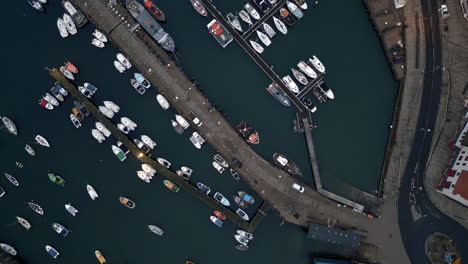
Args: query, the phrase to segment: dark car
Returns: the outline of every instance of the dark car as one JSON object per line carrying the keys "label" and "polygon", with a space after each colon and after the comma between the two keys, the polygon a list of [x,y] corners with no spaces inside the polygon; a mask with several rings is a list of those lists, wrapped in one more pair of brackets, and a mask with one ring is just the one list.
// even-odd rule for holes
{"label": "dark car", "polygon": [[234,158],[233,157],[232,162],[236,167],[241,168],[242,168],[243,164],[236,158]]}

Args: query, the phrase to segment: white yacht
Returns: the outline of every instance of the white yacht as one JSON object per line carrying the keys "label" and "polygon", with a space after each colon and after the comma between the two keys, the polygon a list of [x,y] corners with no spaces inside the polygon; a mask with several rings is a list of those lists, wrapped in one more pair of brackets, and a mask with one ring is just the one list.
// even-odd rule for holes
{"label": "white yacht", "polygon": [[157,158],[158,163],[159,163],[163,166],[167,168],[168,168],[172,165],[171,164],[170,162],[163,158]]}
{"label": "white yacht", "polygon": [[291,68],[291,71],[296,80],[300,82],[301,84],[306,85],[309,83],[309,82],[306,77],[303,73],[293,68]]}
{"label": "white yacht", "polygon": [[111,110],[115,113],[118,113],[120,111],[120,107],[118,105],[111,101],[103,101],[105,107],[109,108]]}
{"label": "white yacht", "polygon": [[120,61],[114,60],[113,65],[114,63],[114,67],[120,72],[118,73],[122,73],[125,72],[126,68],[119,62]]}
{"label": "white yacht", "polygon": [[181,171],[185,173],[190,176],[192,175],[193,171],[191,168],[184,166],[182,166],[181,169]]}
{"label": "white yacht", "polygon": [[69,15],[65,13],[63,16],[63,20],[66,28],[68,32],[72,35],[75,35],[77,33],[77,29],[75,24],[74,23],[72,19]]}
{"label": "white yacht", "polygon": [[84,87],[82,86],[78,86],[78,90],[85,96],[88,98],[91,98],[93,94],[88,90]]}
{"label": "white yacht", "polygon": [[44,99],[54,106],[59,106],[59,102],[55,97],[48,93],[44,93],[46,94],[43,96],[43,100]]}
{"label": "white yacht", "polygon": [[123,124],[131,130],[135,130],[135,129],[137,126],[137,124],[130,119],[126,117],[122,117],[120,120],[122,124]]}
{"label": "white yacht", "polygon": [[250,25],[248,26],[252,25],[252,21],[249,15],[245,10],[241,10],[239,13],[239,17],[246,23]]}
{"label": "white yacht", "polygon": [[95,38],[93,38],[91,42],[91,44],[99,48],[104,48],[105,46],[105,45],[102,41]]}
{"label": "white yacht", "polygon": [[289,75],[286,76],[282,78],[282,79],[284,83],[288,88],[290,90],[294,93],[299,93],[299,89],[297,85],[292,79]]}
{"label": "white yacht", "polygon": [[104,135],[98,130],[96,129],[92,129],[91,132],[92,136],[100,143],[102,143],[105,139]]}
{"label": "white yacht", "polygon": [[92,200],[94,200],[98,198],[99,196],[95,190],[92,186],[88,184],[86,187],[87,189],[87,191]]}
{"label": "white yacht", "polygon": [[152,178],[153,177],[149,175],[149,174],[144,171],[137,171],[137,176],[142,180],[148,183],[150,183],[150,182]]}
{"label": "white yacht", "polygon": [[307,10],[308,6],[305,0],[295,0],[295,1],[299,7],[303,10]]}
{"label": "white yacht", "polygon": [[95,126],[98,131],[102,133],[105,137],[109,137],[111,134],[111,132],[100,122],[95,122]]}
{"label": "white yacht", "polygon": [[131,131],[126,126],[120,123],[117,124],[118,129],[122,131],[124,134],[127,134]]}
{"label": "white yacht", "polygon": [[171,107],[170,106],[170,105],[166,98],[163,95],[159,94],[156,97],[156,98],[161,107],[165,110],[166,110]]}
{"label": "white yacht", "polygon": [[260,18],[260,16],[258,12],[251,4],[247,3],[248,4],[245,4],[244,8],[250,15],[253,18],[257,20],[261,19]]}
{"label": "white yacht", "polygon": [[323,93],[324,94],[330,99],[333,100],[335,97],[333,91],[326,85],[327,84],[323,82],[319,84],[318,87]]}
{"label": "white yacht", "polygon": [[100,111],[100,112],[104,114],[105,116],[109,118],[113,118],[114,114],[114,112],[110,109],[104,106],[100,106],[98,107]]}
{"label": "white yacht", "polygon": [[[192,134],[192,135],[189,139],[192,143],[197,149],[201,149],[201,145],[200,142],[199,142],[194,134]],[[196,133],[198,132],[193,132]]]}
{"label": "white yacht", "polygon": [[250,41],[249,39],[250,43],[257,53],[259,53],[259,54],[263,53],[264,49],[263,46],[255,41],[251,40]]}
{"label": "white yacht", "polygon": [[96,29],[95,30],[92,34],[94,37],[102,42],[108,42],[108,40],[106,36],[100,31]]}
{"label": "white yacht", "polygon": [[57,21],[57,26],[60,34],[62,38],[64,38],[68,37],[69,34],[66,27],[64,22],[62,18],[58,18]]}
{"label": "white yacht", "polygon": [[279,20],[281,19],[276,18],[276,16],[273,16],[273,20],[276,27],[282,34],[287,34],[288,32],[288,30],[286,26],[283,21]]}
{"label": "white yacht", "polygon": [[69,203],[70,204],[65,204],[65,207],[68,212],[73,216],[77,216],[76,215],[79,211]]}
{"label": "white yacht", "polygon": [[311,58],[309,58],[309,61],[319,72],[324,73],[325,73],[325,68],[324,66],[318,58],[315,55]]}
{"label": "white yacht", "polygon": [[265,46],[269,46],[271,44],[271,40],[270,39],[267,35],[262,32],[258,30],[256,32],[258,36],[262,42]]}
{"label": "white yacht", "polygon": [[185,129],[187,129],[190,125],[185,118],[184,118],[180,115],[175,115],[176,121]]}
{"label": "white yacht", "polygon": [[212,164],[215,169],[220,173],[223,173],[225,169],[220,164],[215,161],[213,161]]}
{"label": "white yacht", "polygon": [[148,175],[152,176],[156,174],[157,172],[153,167],[148,164],[142,164],[141,166],[143,171],[147,173]]}
{"label": "white yacht", "polygon": [[0,248],[7,253],[13,256],[16,256],[17,255],[17,251],[11,246],[7,244],[3,243],[0,243]]}
{"label": "white yacht", "polygon": [[155,145],[157,145],[155,141],[150,138],[149,136],[145,135],[141,135],[141,139],[146,145],[152,149],[155,149],[153,148],[157,146]]}
{"label": "white yacht", "polygon": [[126,69],[130,69],[132,66],[130,62],[123,54],[119,53],[118,52],[116,56],[117,58],[117,59]]}
{"label": "white yacht", "polygon": [[308,65],[303,61],[300,61],[297,65],[298,68],[308,76],[313,79],[317,78],[317,75],[315,71]]}
{"label": "white yacht", "polygon": [[276,34],[275,30],[267,23],[265,23],[267,22],[263,23],[263,27],[265,31],[269,38],[273,38]]}
{"label": "white yacht", "polygon": [[243,30],[240,22],[238,18],[238,17],[231,13],[228,13],[226,17],[229,22],[232,26],[233,27],[240,32],[243,32]]}

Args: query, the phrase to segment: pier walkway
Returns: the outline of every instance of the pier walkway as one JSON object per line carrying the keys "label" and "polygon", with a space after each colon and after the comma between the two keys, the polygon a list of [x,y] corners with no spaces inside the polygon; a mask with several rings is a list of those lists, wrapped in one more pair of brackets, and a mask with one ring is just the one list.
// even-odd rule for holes
{"label": "pier walkway", "polygon": [[[106,0],[76,0],[79,7],[98,27],[110,40],[119,49],[130,59],[134,67],[142,72],[159,92],[164,95],[175,109],[182,115],[187,116],[188,112],[193,112],[204,124],[199,127],[194,127],[200,135],[236,169],[245,181],[287,221],[302,226],[307,226],[311,219],[318,223],[326,224],[332,219],[340,228],[366,231],[371,220],[361,215],[353,213],[349,208],[338,207],[335,202],[328,199],[303,183],[305,191],[300,193],[292,189],[292,183],[302,184],[298,179],[286,173],[259,156],[231,126],[201,92],[195,84],[171,61],[167,53],[160,48],[142,29],[129,30],[137,24],[121,4],[109,7]],[[309,113],[296,97],[284,86],[279,78],[251,48],[246,48],[250,55],[261,64],[262,69],[266,72],[288,93],[304,114]],[[242,162],[242,167],[236,167],[232,162],[233,158]],[[237,39],[241,39],[238,33],[233,31]],[[226,21],[217,13],[225,25]],[[213,6],[206,5],[213,12]],[[173,180],[178,185],[181,180]],[[206,4],[206,0],[201,1]]]}
{"label": "pier walkway", "polygon": [[[284,5],[285,1],[286,0],[279,0],[276,4],[267,11],[267,13],[263,14],[261,18],[250,26],[242,35],[242,39],[246,40],[262,25],[276,13],[277,13],[280,8]],[[261,11],[258,12],[261,14]]]}

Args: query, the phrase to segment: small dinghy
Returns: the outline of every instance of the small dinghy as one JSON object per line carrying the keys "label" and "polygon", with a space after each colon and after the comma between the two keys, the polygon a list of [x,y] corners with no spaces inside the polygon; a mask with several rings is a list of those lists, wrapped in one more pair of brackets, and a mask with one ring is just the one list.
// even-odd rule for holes
{"label": "small dinghy", "polygon": [[69,230],[67,229],[62,225],[58,223],[53,223],[52,226],[55,231],[59,234],[63,236],[67,236],[69,232]]}
{"label": "small dinghy", "polygon": [[119,62],[127,69],[130,69],[132,66],[130,62],[123,54],[119,53],[117,53],[116,57]]}
{"label": "small dinghy", "polygon": [[69,34],[74,35],[77,33],[77,29],[75,24],[74,23],[72,19],[69,15],[65,13],[63,16],[63,20],[66,28]]}
{"label": "small dinghy", "polygon": [[221,220],[226,220],[226,216],[221,212],[217,210],[216,210],[212,213],[216,214],[214,215]]}
{"label": "small dinghy", "polygon": [[221,193],[217,192],[213,195],[214,199],[223,205],[227,207],[231,206],[230,205],[230,203],[228,199],[224,197]]}
{"label": "small dinghy", "polygon": [[55,82],[54,85],[54,86],[58,88],[60,93],[64,96],[68,96],[68,92],[59,82]]}
{"label": "small dinghy", "polygon": [[235,231],[238,232],[236,233],[248,239],[249,240],[253,240],[254,238],[253,234],[243,230],[239,230]]}
{"label": "small dinghy", "polygon": [[96,29],[95,30],[92,34],[94,37],[96,39],[102,42],[108,42],[108,40],[106,36],[100,31]]}
{"label": "small dinghy", "polygon": [[167,168],[168,168],[172,165],[171,164],[170,162],[163,158],[157,158],[158,163],[159,163],[163,166]]}
{"label": "small dinghy", "polygon": [[70,114],[70,119],[74,126],[77,128],[81,127],[81,123],[76,115],[72,114]]}
{"label": "small dinghy", "polygon": [[46,245],[45,248],[48,254],[54,258],[54,259],[58,257],[60,255],[58,251],[53,248],[52,246],[48,245]]}
{"label": "small dinghy", "polygon": [[247,245],[249,241],[248,239],[240,235],[236,234],[235,236],[234,234],[235,239],[241,244],[247,246]]}
{"label": "small dinghy", "polygon": [[189,175],[190,176],[192,175],[193,171],[191,168],[184,166],[181,167],[182,172],[183,172]]}
{"label": "small dinghy", "polygon": [[147,90],[139,83],[134,79],[130,79],[131,84],[134,89],[140,94],[143,95]]}
{"label": "small dinghy", "polygon": [[181,134],[185,131],[184,129],[180,124],[173,120],[171,120],[171,124],[173,127],[176,133]]}
{"label": "small dinghy", "polygon": [[112,145],[112,150],[115,155],[120,161],[124,161],[126,158],[126,154],[118,147],[114,145]]}
{"label": "small dinghy", "polygon": [[19,222],[21,226],[22,226],[27,230],[28,230],[32,227],[31,226],[30,222],[25,219],[25,218],[18,216],[16,216],[17,221]]}
{"label": "small dinghy", "polygon": [[59,68],[61,73],[67,78],[71,80],[75,80],[75,78],[72,72],[71,73],[68,69],[67,70],[65,66],[62,66]]}
{"label": "small dinghy", "polygon": [[235,202],[240,208],[245,209],[248,207],[247,203],[240,197],[236,195],[233,195],[233,198]]}
{"label": "small dinghy", "polygon": [[241,19],[243,21],[249,25],[249,26],[252,25],[252,21],[249,15],[245,10],[241,10],[240,12],[239,10],[239,16]]}
{"label": "small dinghy", "polygon": [[65,38],[69,36],[69,34],[66,27],[64,22],[62,18],[58,18],[57,21],[57,25],[59,32],[60,36],[63,38]]}
{"label": "small dinghy", "polygon": [[83,84],[83,87],[87,90],[92,94],[95,94],[97,91],[98,90],[97,87],[91,84],[86,82],[86,83]]}
{"label": "small dinghy", "polygon": [[119,200],[122,204],[128,208],[133,209],[135,208],[136,204],[131,200],[125,197],[121,196],[120,195]]}
{"label": "small dinghy", "polygon": [[111,101],[103,101],[104,105],[108,108],[112,110],[114,113],[118,113],[120,111],[120,107],[118,105]]}
{"label": "small dinghy", "polygon": [[210,219],[216,226],[221,227],[223,226],[223,222],[221,220],[214,216],[210,216]]}
{"label": "small dinghy", "polygon": [[149,89],[151,85],[151,83],[140,73],[134,73],[134,77],[136,81],[142,85],[143,85],[144,88]]}
{"label": "small dinghy", "polygon": [[180,189],[177,185],[172,182],[168,180],[163,180],[163,182],[166,187],[174,192],[178,192]]}
{"label": "small dinghy", "polygon": [[42,207],[35,203],[31,201],[32,202],[28,202],[29,207],[35,212],[41,215],[45,214],[44,213],[44,209],[43,211]]}
{"label": "small dinghy", "polygon": [[120,74],[121,73],[125,72],[126,68],[119,62],[120,61],[114,60],[113,65],[114,63],[114,66],[117,70]]}
{"label": "small dinghy", "polygon": [[98,198],[99,196],[95,190],[92,186],[88,184],[86,187],[88,193],[91,199],[94,200]]}
{"label": "small dinghy", "polygon": [[209,195],[209,194],[211,191],[210,187],[209,187],[202,183],[198,182],[197,185],[198,188],[207,195]]}
{"label": "small dinghy", "polygon": [[59,102],[55,97],[48,93],[44,93],[46,94],[43,96],[43,100],[44,99],[54,106],[59,106]]}
{"label": "small dinghy", "polygon": [[23,168],[24,164],[18,161],[16,162],[15,163],[18,168]]}
{"label": "small dinghy", "polygon": [[131,130],[135,130],[137,126],[137,124],[130,119],[126,117],[122,117],[120,120],[122,124],[123,124]]}
{"label": "small dinghy", "polygon": [[91,44],[99,48],[104,48],[105,46],[105,45],[101,40],[94,38],[93,38],[91,42]]}
{"label": "small dinghy", "polygon": [[145,135],[141,135],[141,139],[146,145],[152,149],[154,149],[156,146],[157,145],[155,141],[150,138],[149,136]]}
{"label": "small dinghy", "polygon": [[120,123],[117,124],[118,129],[122,131],[124,134],[127,134],[131,131],[126,126]]}
{"label": "small dinghy", "polygon": [[234,170],[235,169],[230,168],[230,172],[233,178],[238,181],[240,180],[240,178],[238,174],[239,173]]}
{"label": "small dinghy", "polygon": [[69,61],[68,60],[65,64],[65,67],[70,71],[75,74],[78,74],[79,72],[78,68],[73,64]]}
{"label": "small dinghy", "polygon": [[157,172],[153,167],[148,164],[142,164],[141,166],[142,170],[148,174],[148,175],[153,176],[154,176]]}
{"label": "small dinghy", "polygon": [[107,262],[105,258],[102,253],[98,250],[95,250],[95,255],[98,260],[100,264],[103,264]]}
{"label": "small dinghy", "polygon": [[50,145],[48,141],[42,136],[41,135],[37,135],[35,138],[36,142],[40,145],[46,147],[50,147]]}
{"label": "small dinghy", "polygon": [[249,40],[250,43],[257,53],[262,54],[264,50],[263,46],[257,42],[252,40]]}
{"label": "small dinghy", "polygon": [[237,214],[243,219],[247,221],[249,220],[249,216],[241,209],[239,207],[236,211]]}
{"label": "small dinghy", "polygon": [[0,243],[0,248],[7,253],[13,256],[16,256],[17,255],[17,251],[11,246],[7,244],[3,243]]}
{"label": "small dinghy", "polygon": [[180,170],[177,170],[176,173],[177,175],[181,177],[181,178],[185,180],[189,180],[190,179],[190,175],[187,174]]}
{"label": "small dinghy", "polygon": [[166,98],[163,95],[159,94],[156,97],[156,98],[161,107],[165,110],[166,110],[171,107],[170,106],[170,105]]}
{"label": "small dinghy", "polygon": [[243,200],[250,204],[256,203],[255,202],[254,198],[250,195],[243,191],[239,191],[238,194]]}
{"label": "small dinghy", "polygon": [[98,131],[102,133],[105,137],[109,137],[111,134],[111,133],[103,124],[99,122],[95,122],[95,126]]}
{"label": "small dinghy", "polygon": [[212,164],[215,169],[221,174],[223,173],[225,169],[223,169],[225,168],[221,166],[218,162],[214,161],[213,160]]}
{"label": "small dinghy", "polygon": [[152,176],[148,173],[144,171],[137,171],[137,176],[142,180],[148,183],[150,183],[150,182],[152,178]]}
{"label": "small dinghy", "polygon": [[148,225],[149,230],[154,233],[160,236],[161,236],[165,233],[164,232],[162,229],[155,225]]}
{"label": "small dinghy", "polygon": [[100,111],[100,112],[104,114],[105,116],[109,118],[113,118],[114,114],[114,112],[108,108],[104,106],[100,106],[98,107]]}
{"label": "small dinghy", "polygon": [[92,136],[100,143],[102,143],[105,139],[104,135],[98,130],[96,129],[92,129],[91,132]]}
{"label": "small dinghy", "polygon": [[70,213],[72,216],[76,216],[76,215],[79,211],[69,203],[70,204],[65,204],[65,208],[69,214]]}
{"label": "small dinghy", "polygon": [[10,182],[11,183],[16,186],[19,186],[19,183],[17,179],[11,175],[7,173],[4,173],[5,176]]}

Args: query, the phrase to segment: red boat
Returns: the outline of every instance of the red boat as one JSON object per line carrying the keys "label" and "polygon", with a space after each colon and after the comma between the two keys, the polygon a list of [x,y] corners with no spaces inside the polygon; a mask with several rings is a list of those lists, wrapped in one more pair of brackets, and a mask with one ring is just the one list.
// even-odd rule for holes
{"label": "red boat", "polygon": [[214,212],[215,216],[221,220],[226,220],[226,216],[221,212],[216,210]]}
{"label": "red boat", "polygon": [[54,107],[46,100],[44,99],[40,99],[39,101],[39,105],[49,110],[53,110]]}
{"label": "red boat", "polygon": [[73,73],[75,73],[75,74],[79,72],[78,68],[75,65],[68,61],[65,65],[67,69]]}
{"label": "red boat", "polygon": [[166,18],[164,12],[161,10],[149,0],[145,0],[144,3],[144,4],[150,13],[152,14],[154,18],[162,22],[166,22]]}
{"label": "red boat", "polygon": [[248,127],[246,122],[244,121],[242,121],[237,127],[238,130],[247,142],[253,144],[259,144],[260,140],[259,135],[257,131],[251,127]]}

